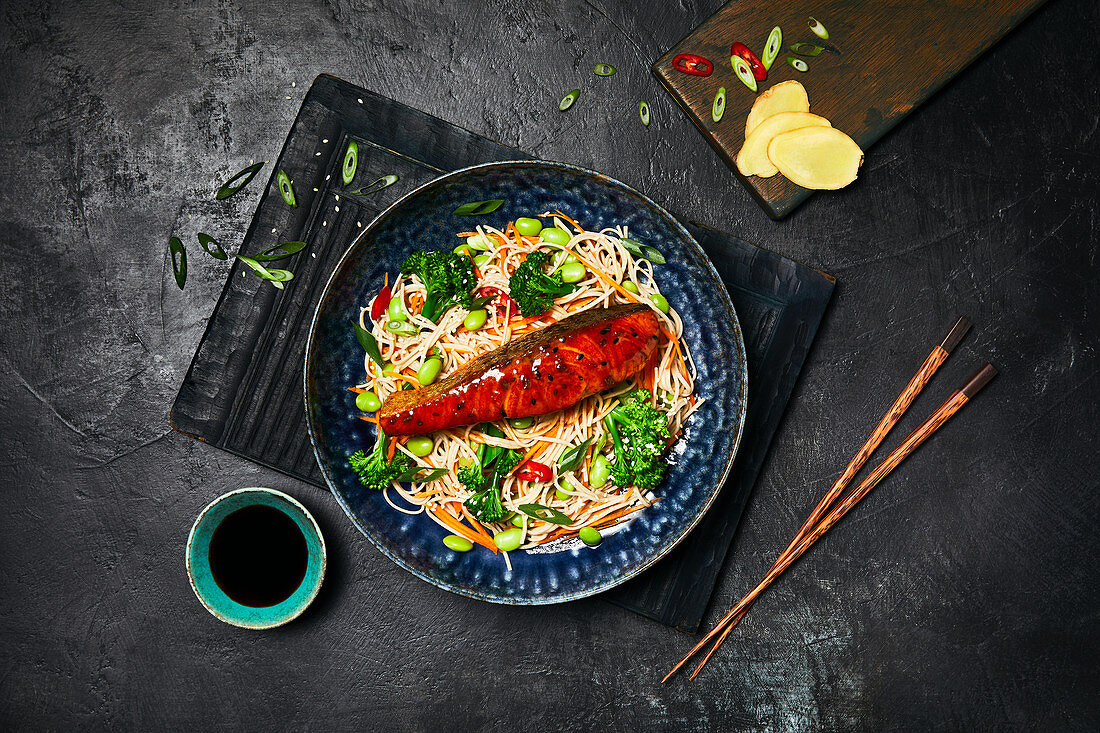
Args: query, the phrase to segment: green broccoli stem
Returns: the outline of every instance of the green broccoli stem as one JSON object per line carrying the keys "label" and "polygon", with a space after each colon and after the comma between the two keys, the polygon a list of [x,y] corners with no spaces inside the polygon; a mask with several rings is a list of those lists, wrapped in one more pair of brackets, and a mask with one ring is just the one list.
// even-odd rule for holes
{"label": "green broccoli stem", "polygon": [[612,437],[616,453],[616,461],[620,461],[624,453],[623,447],[619,432],[616,425],[616,421],[613,416],[615,415],[615,409],[604,418],[604,424],[608,431]]}

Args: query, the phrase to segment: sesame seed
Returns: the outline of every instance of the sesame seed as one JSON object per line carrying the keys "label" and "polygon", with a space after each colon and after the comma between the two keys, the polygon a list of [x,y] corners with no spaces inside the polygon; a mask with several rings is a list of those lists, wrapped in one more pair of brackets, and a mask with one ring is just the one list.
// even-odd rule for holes
{"label": "sesame seed", "polygon": [[335,206],[335,212],[339,212],[340,210],[339,206]]}
{"label": "sesame seed", "polygon": [[358,101],[359,104],[363,104],[363,99],[359,98]]}
{"label": "sesame seed", "polygon": [[327,220],[323,221],[322,227],[323,226],[327,226]]}
{"label": "sesame seed", "polygon": [[294,87],[296,87],[296,82],[292,82],[291,85],[292,89]]}
{"label": "sesame seed", "polygon": [[327,138],[322,140],[322,143],[327,143],[329,142],[329,138],[328,140]]}
{"label": "sesame seed", "polygon": [[323,154],[320,152],[316,152],[315,155],[319,157],[320,156]]}

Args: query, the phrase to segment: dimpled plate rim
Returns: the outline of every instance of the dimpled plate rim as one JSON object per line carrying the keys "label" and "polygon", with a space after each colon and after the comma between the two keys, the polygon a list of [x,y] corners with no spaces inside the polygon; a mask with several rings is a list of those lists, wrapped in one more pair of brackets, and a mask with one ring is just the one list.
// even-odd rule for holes
{"label": "dimpled plate rim", "polygon": [[[385,555],[407,571],[431,584],[456,594],[485,601],[510,605],[541,605],[565,602],[601,593],[639,575],[674,549],[699,522],[713,503],[729,475],[739,447],[745,420],[747,400],[747,358],[742,332],[730,296],[709,258],[690,234],[675,218],[648,197],[616,179],[583,167],[562,163],[517,160],[495,162],[469,166],[440,176],[407,193],[383,211],[356,237],[335,266],[323,290],[312,319],[308,335],[303,374],[304,400],[310,441],[323,476],[337,502],[362,534]],[[320,317],[330,294],[346,263],[361,243],[370,237],[377,227],[407,203],[431,190],[473,173],[506,168],[554,170],[583,177],[636,198],[677,233],[683,246],[692,251],[717,289],[723,309],[735,336],[736,351],[740,365],[738,380],[740,387],[736,433],[721,471],[702,504],[680,533],[634,567],[591,587],[555,595],[524,596],[504,595],[455,584],[432,576],[416,567],[375,538],[343,496],[323,454],[311,402],[314,346]]]}

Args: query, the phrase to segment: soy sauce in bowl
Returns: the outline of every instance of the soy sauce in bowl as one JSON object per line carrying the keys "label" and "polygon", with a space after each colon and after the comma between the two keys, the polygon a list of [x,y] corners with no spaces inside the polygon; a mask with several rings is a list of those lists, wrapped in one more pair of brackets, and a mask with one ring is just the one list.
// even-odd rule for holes
{"label": "soy sauce in bowl", "polygon": [[288,599],[301,585],[307,571],[308,553],[306,539],[297,523],[280,509],[262,504],[254,504],[234,511],[225,517],[212,534],[209,546],[209,564],[214,581],[229,598],[245,606],[260,608],[274,606]]}

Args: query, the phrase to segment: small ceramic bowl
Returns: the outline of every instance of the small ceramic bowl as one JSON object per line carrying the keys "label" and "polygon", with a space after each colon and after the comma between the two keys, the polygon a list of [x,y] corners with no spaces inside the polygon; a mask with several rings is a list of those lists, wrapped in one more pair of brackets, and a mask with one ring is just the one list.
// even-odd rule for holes
{"label": "small ceramic bowl", "polygon": [[[251,487],[236,490],[220,496],[204,508],[194,523],[187,542],[186,557],[187,570],[191,585],[196,595],[209,612],[226,623],[247,629],[267,629],[285,624],[301,615],[318,594],[324,578],[327,558],[325,544],[317,523],[303,505],[285,493],[268,488]],[[228,516],[239,509],[256,505],[265,505],[281,510],[295,522],[305,538],[308,555],[306,571],[301,584],[285,601],[269,607],[253,607],[240,604],[229,597],[218,585],[212,575],[209,559],[209,549],[212,535],[221,522]]]}

